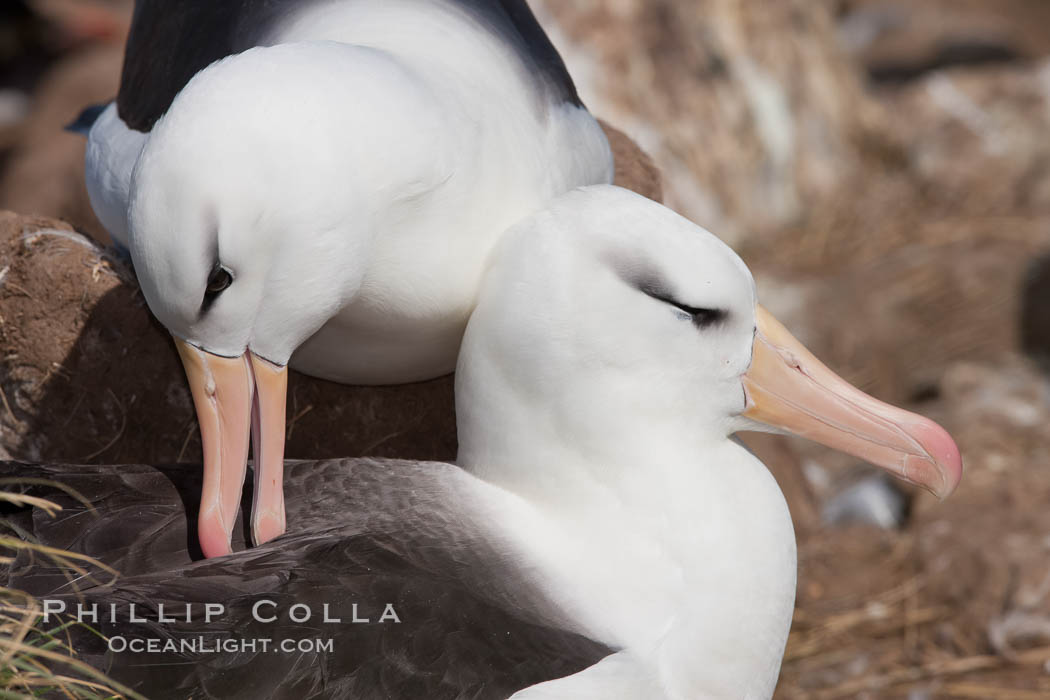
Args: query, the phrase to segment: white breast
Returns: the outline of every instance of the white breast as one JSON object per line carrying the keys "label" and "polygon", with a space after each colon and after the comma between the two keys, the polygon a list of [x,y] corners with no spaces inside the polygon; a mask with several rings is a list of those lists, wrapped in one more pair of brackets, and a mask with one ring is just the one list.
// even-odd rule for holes
{"label": "white breast", "polygon": [[562,454],[555,463],[569,490],[566,500],[546,505],[532,498],[530,508],[507,509],[493,515],[539,577],[545,590],[566,614],[564,626],[623,650],[668,698],[770,698],[776,683],[793,612],[796,574],[796,552],[792,524],[782,493],[764,465],[738,444],[727,441],[704,452],[704,464],[669,466],[664,480],[660,450],[652,451],[650,460],[636,469],[640,476],[637,488],[581,491],[571,489],[572,456]]}

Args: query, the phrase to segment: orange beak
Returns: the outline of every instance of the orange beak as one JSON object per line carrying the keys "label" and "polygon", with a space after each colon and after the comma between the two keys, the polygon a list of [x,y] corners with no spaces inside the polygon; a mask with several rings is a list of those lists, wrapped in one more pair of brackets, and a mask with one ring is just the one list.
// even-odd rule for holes
{"label": "orange beak", "polygon": [[259,545],[284,533],[283,468],[285,409],[287,387],[287,368],[275,365],[248,351],[240,357],[228,358],[206,352],[179,339],[174,339],[187,375],[201,432],[204,461],[204,475],[198,524],[199,539],[204,555],[209,558],[230,553],[232,534],[247,468],[249,436],[253,437],[255,476],[255,489],[251,526],[253,541]]}
{"label": "orange beak", "polygon": [[951,494],[961,480],[962,464],[959,449],[947,432],[933,421],[881,402],[855,388],[822,364],[767,311],[759,305],[757,309],[757,330],[754,342],[752,363],[743,380],[748,405],[743,415],[758,422],[799,435],[860,458],[886,469],[900,478],[923,487],[943,499]]}

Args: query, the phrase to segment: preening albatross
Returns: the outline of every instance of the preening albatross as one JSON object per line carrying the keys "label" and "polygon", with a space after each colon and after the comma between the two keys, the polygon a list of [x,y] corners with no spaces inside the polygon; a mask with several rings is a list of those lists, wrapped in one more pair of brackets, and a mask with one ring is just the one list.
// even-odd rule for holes
{"label": "preening albatross", "polygon": [[87,180],[93,206],[114,237],[128,246],[149,308],[174,336],[187,370],[200,423],[205,467],[200,535],[207,556],[227,553],[253,427],[258,479],[251,524],[257,543],[285,530],[281,490],[287,365],[318,377],[354,384],[406,383],[451,373],[487,255],[503,230],[554,197],[577,186],[611,182],[614,167],[608,141],[579,99],[565,66],[523,0],[186,0],[137,0],[118,98],[91,127],[87,151]]}
{"label": "preening albatross", "polygon": [[[19,526],[49,544],[100,555],[128,574],[111,589],[93,587],[81,593],[102,611],[99,625],[106,634],[139,639],[335,638],[332,653],[233,651],[129,654],[86,641],[88,657],[155,697],[318,697],[463,698],[671,700],[769,698],[775,685],[793,610],[796,562],[793,529],[782,494],[764,465],[730,437],[738,430],[787,430],[861,457],[944,497],[962,477],[959,451],[945,431],[931,421],[870,398],[831,373],[756,302],[753,279],[742,261],[717,238],[649,200],[614,187],[598,186],[570,192],[511,229],[496,249],[465,335],[457,372],[460,465],[352,460],[292,466],[289,488],[290,533],[260,548],[190,564],[182,493],[195,493],[194,471],[146,467],[6,468],[10,473],[67,481],[94,502],[98,517],[79,506],[59,518],[18,513]],[[11,583],[73,608],[76,598],[61,575],[20,554]],[[266,618],[302,603],[316,616],[309,625],[258,622],[250,611],[262,599]],[[157,622],[159,602],[168,616],[182,615],[187,601],[195,604],[191,622]],[[225,617],[202,622],[203,605],[226,602]],[[349,625],[354,602],[374,624]],[[130,603],[154,624],[128,624]],[[387,603],[401,622],[376,623]],[[343,624],[322,623],[324,603]],[[118,621],[105,618],[114,603]]]}

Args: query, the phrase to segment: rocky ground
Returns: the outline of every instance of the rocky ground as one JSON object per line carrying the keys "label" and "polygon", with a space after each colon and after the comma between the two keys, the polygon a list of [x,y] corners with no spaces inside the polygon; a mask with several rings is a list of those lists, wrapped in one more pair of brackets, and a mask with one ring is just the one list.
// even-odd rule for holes
{"label": "rocky ground", "polygon": [[[1050,405],[1045,372],[1050,364],[1050,8],[1043,0],[577,0],[533,4],[564,54],[590,107],[650,151],[660,169],[665,201],[734,244],[755,271],[763,301],[834,369],[879,397],[911,406],[943,423],[962,446],[967,473],[958,493],[943,504],[926,495],[888,491],[853,462],[801,442],[762,437],[752,442],[778,475],[796,518],[800,557],[798,605],[778,698],[1037,698],[1050,696]],[[71,231],[106,240],[82,192],[82,140],[58,129],[85,105],[114,94],[129,3],[124,0],[37,0],[0,34],[0,207],[18,211],[0,217],[0,446],[15,456],[107,462],[199,458],[188,395],[163,333],[151,322],[124,264]],[[442,457],[455,449],[448,382],[408,388],[348,390],[296,376],[292,384],[289,453],[298,456],[363,453]],[[621,176],[653,187],[652,173],[643,168]],[[890,528],[848,522],[848,513],[880,520]]]}

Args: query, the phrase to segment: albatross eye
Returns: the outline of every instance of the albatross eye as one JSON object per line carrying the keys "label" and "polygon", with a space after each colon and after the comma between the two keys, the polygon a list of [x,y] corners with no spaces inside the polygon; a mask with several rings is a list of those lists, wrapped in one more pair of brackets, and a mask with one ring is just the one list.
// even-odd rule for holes
{"label": "albatross eye", "polygon": [[232,273],[226,268],[217,264],[211,273],[207,283],[205,297],[206,301],[213,298],[225,290],[232,284],[233,278]]}
{"label": "albatross eye", "polygon": [[700,329],[707,328],[725,320],[728,316],[728,312],[723,309],[716,309],[700,307],[692,307],[674,299],[668,294],[652,286],[642,286],[642,291],[652,298],[672,306],[690,317],[694,326]]}

